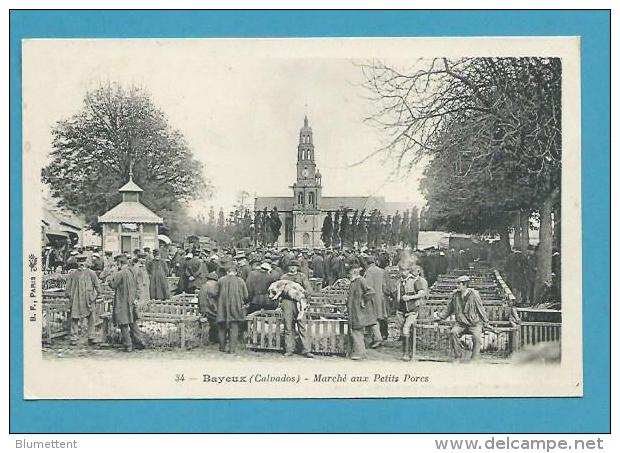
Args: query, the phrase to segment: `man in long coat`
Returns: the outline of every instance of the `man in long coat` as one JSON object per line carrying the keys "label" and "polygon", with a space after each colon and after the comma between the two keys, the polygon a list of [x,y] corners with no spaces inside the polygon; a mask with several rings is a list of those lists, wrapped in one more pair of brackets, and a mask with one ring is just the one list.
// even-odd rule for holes
{"label": "man in long coat", "polygon": [[123,255],[119,255],[118,260],[119,270],[110,277],[108,281],[109,286],[115,291],[112,315],[114,323],[120,326],[123,344],[126,352],[132,352],[134,344],[138,349],[143,349],[145,346],[142,336],[137,324],[139,316],[135,304],[138,298],[136,279],[134,273],[128,265],[128,258]]}
{"label": "man in long coat", "polygon": [[242,278],[238,277],[236,266],[230,264],[227,269],[227,274],[219,279],[218,283],[219,291],[217,316],[219,344],[219,350],[226,353],[226,341],[228,336],[230,340],[230,353],[235,353],[237,348],[240,328],[245,319],[246,314],[244,304],[248,297],[248,293],[246,285]]}
{"label": "man in long coat", "polygon": [[319,251],[315,251],[314,255],[312,258],[312,265],[313,275],[312,273],[313,278],[317,278],[324,279],[325,275],[324,260],[322,256]]}
{"label": "man in long coat", "polygon": [[219,276],[217,272],[209,272],[206,277],[206,281],[199,290],[198,297],[199,309],[202,317],[206,318],[209,326],[208,337],[210,343],[214,343],[218,341],[217,315],[218,307],[219,284],[218,284]]}
{"label": "man in long coat", "polygon": [[150,298],[153,300],[166,300],[170,299],[170,290],[167,276],[169,272],[168,265],[160,258],[160,254],[158,250],[153,250],[153,258],[147,265],[147,270],[149,274],[150,284]]}
{"label": "man in long coat", "polygon": [[387,302],[385,298],[390,293],[389,276],[386,270],[382,269],[376,265],[374,256],[370,256],[365,259],[369,264],[364,276],[369,287],[373,289],[374,293],[373,301],[373,305],[375,309],[377,319],[383,340],[386,340],[388,336],[388,315]]}
{"label": "man in long coat", "polygon": [[265,261],[260,265],[259,269],[251,271],[246,281],[249,302],[248,313],[252,313],[262,309],[275,309],[273,301],[269,298],[268,291],[269,286],[278,279],[271,273],[271,266]]}
{"label": "man in long coat", "polygon": [[196,291],[195,290],[200,288],[204,282],[205,278],[204,272],[205,268],[203,265],[202,261],[197,255],[193,255],[186,264],[185,270],[186,280],[186,292],[192,294]]}
{"label": "man in long coat", "polygon": [[137,289],[138,299],[141,303],[148,303],[150,300],[150,278],[148,272],[146,268],[146,254],[141,252],[138,256],[138,260],[134,267],[134,274],[136,278]]}
{"label": "man in long coat", "polygon": [[70,341],[72,345],[76,345],[78,340],[79,330],[80,319],[87,318],[88,322],[88,340],[89,344],[96,344],[94,324],[95,322],[94,303],[101,290],[98,277],[94,271],[86,267],[86,258],[83,254],[77,258],[78,268],[67,275],[65,290],[70,302],[71,321],[70,332]]}
{"label": "man in long coat", "polygon": [[350,327],[350,331],[353,347],[352,353],[350,357],[353,360],[360,360],[364,358],[366,352],[364,340],[364,332],[366,327],[371,327],[374,340],[370,348],[376,348],[382,345],[382,338],[377,320],[375,308],[373,303],[374,291],[367,283],[366,279],[360,275],[361,267],[355,267],[351,269],[351,283],[347,303]]}

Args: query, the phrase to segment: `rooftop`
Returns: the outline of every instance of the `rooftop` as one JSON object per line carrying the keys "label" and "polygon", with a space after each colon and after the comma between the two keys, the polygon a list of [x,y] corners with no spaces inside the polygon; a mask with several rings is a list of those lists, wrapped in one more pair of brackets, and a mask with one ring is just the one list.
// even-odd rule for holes
{"label": "rooftop", "polygon": [[162,224],[164,220],[158,216],[145,206],[139,202],[135,201],[123,201],[98,218],[98,223],[145,223]]}

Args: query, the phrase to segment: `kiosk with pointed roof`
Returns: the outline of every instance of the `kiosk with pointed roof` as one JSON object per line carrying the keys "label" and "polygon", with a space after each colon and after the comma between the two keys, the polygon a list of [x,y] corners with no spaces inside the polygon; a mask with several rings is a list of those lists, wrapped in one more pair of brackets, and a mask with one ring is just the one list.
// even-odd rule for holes
{"label": "kiosk with pointed roof", "polygon": [[163,224],[163,219],[157,215],[140,202],[140,195],[143,191],[133,180],[133,173],[130,172],[128,182],[118,190],[122,197],[122,201],[117,205],[104,214],[98,217],[98,221],[102,226],[102,234],[103,250],[113,252],[113,254],[131,252],[136,249],[143,249],[147,247],[152,250],[157,248],[158,243],[159,225]]}

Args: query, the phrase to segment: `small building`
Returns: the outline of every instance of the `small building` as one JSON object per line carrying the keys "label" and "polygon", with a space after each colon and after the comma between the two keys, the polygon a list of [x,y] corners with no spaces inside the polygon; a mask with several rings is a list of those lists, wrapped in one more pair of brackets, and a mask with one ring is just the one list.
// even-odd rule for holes
{"label": "small building", "polygon": [[147,247],[152,250],[158,248],[159,225],[163,224],[163,220],[140,202],[140,195],[143,191],[133,180],[133,176],[130,172],[129,181],[118,190],[122,196],[122,202],[97,218],[102,227],[102,245],[104,252],[110,250],[113,254],[131,252],[136,249],[143,249]]}

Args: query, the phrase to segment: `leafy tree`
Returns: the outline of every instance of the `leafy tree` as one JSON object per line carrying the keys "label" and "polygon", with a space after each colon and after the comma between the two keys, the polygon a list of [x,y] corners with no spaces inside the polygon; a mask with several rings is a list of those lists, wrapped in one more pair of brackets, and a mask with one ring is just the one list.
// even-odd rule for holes
{"label": "leafy tree", "polygon": [[360,245],[367,244],[369,240],[368,235],[366,213],[365,209],[363,209],[360,214],[358,220],[356,232],[358,242]]}
{"label": "leafy tree", "polygon": [[341,245],[340,234],[340,211],[336,211],[333,224],[332,243],[334,247],[338,247]]}
{"label": "leafy tree", "polygon": [[106,84],[86,93],[81,110],[70,117],[57,123],[52,130],[52,141],[51,162],[42,169],[42,181],[49,185],[52,195],[59,200],[59,205],[72,211],[84,215],[89,226],[98,231],[97,217],[122,201],[118,189],[127,182],[131,171],[135,182],[144,190],[142,201],[156,213],[163,217],[169,230],[177,229],[180,223],[187,220],[184,204],[209,192],[210,187],[203,175],[203,165],[195,159],[185,139],[179,131],[171,127],[162,111],[154,104],[146,91],[135,87],[124,88],[118,84]]}
{"label": "leafy tree", "polygon": [[272,240],[271,243],[275,243],[278,239],[281,234],[281,229],[282,223],[280,219],[278,211],[275,206],[271,212],[270,224],[272,236],[271,237]]}
{"label": "leafy tree", "polygon": [[410,243],[410,227],[409,210],[406,210],[403,216],[400,227],[399,232],[399,242],[405,246]]}
{"label": "leafy tree", "polygon": [[412,249],[418,249],[418,239],[420,228],[419,218],[418,214],[418,210],[415,206],[412,208],[411,215],[409,225],[409,243]]}
{"label": "leafy tree", "polygon": [[341,246],[349,245],[350,241],[350,226],[348,212],[347,208],[343,208],[340,218],[340,224],[339,233],[341,241]]}
{"label": "leafy tree", "polygon": [[321,239],[326,247],[331,247],[332,243],[333,225],[332,219],[331,212],[327,212],[325,217],[323,223],[321,231]]}
{"label": "leafy tree", "polygon": [[400,214],[397,210],[392,220],[392,223],[390,227],[390,245],[397,245],[400,240],[400,236],[401,218]]}
{"label": "leafy tree", "polygon": [[355,245],[358,240],[358,217],[359,213],[358,210],[355,210],[351,219],[350,228],[350,232],[349,236],[351,245]]}
{"label": "leafy tree", "polygon": [[364,67],[368,88],[378,109],[369,119],[381,127],[389,136],[388,144],[377,152],[387,153],[395,164],[395,171],[406,174],[414,167],[429,162],[421,186],[428,201],[428,211],[421,214],[421,227],[425,229],[426,217],[434,224],[454,231],[498,234],[507,247],[507,231],[516,226],[514,212],[522,211],[527,218],[538,215],[541,225],[538,264],[538,286],[551,275],[552,229],[552,213],[560,203],[561,159],[561,60],[557,58],[524,57],[520,58],[499,58],[421,59],[405,71],[376,61]]}

